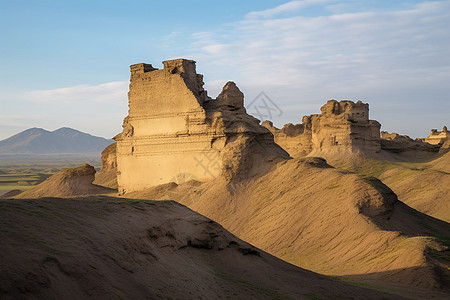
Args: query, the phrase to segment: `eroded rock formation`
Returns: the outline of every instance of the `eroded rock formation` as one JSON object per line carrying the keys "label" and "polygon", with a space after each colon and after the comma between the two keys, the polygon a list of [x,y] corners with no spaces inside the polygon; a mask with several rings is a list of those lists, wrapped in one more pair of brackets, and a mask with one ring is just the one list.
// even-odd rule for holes
{"label": "eroded rock formation", "polygon": [[68,197],[82,195],[89,195],[111,193],[111,189],[93,184],[96,172],[94,168],[87,164],[78,167],[61,170],[50,177],[43,182],[29,190],[19,195],[17,198],[28,198],[51,197]]}
{"label": "eroded rock formation", "polygon": [[276,143],[281,146],[292,155],[302,154],[305,155],[314,152],[324,151],[345,150],[353,152],[375,153],[381,150],[380,125],[377,121],[369,120],[369,105],[360,101],[355,103],[351,101],[343,101],[329,100],[325,105],[320,108],[322,113],[303,117],[302,124],[287,124],[281,129],[275,128],[272,123],[267,121],[263,122],[263,126],[267,128],[274,134]]}
{"label": "eroded rock formation", "polygon": [[275,143],[269,130],[259,125],[259,120],[247,114],[243,104],[243,94],[233,82],[228,82],[217,99],[211,99],[203,88],[203,76],[196,73],[195,61],[183,59],[163,61],[164,69],[156,69],[152,65],[142,63],[131,66],[131,75],[129,91],[129,115],[125,118],[122,133],[116,136],[119,193],[129,192],[173,181],[178,176],[189,173],[191,178],[206,180],[222,175],[228,180],[248,176],[267,161],[279,158],[287,158],[288,154]]}
{"label": "eroded rock formation", "polygon": [[382,139],[381,142],[382,149],[390,152],[397,153],[412,151],[439,152],[439,146],[430,144],[420,139],[413,140],[409,136],[405,135],[401,135],[396,133],[389,133],[385,131],[382,131],[381,134]]}
{"label": "eroded rock formation", "polygon": [[430,135],[426,138],[423,140],[426,142],[433,145],[441,145],[445,143],[446,141],[450,140],[450,133],[447,128],[448,127],[444,126],[442,131],[438,131],[437,129],[432,129]]}
{"label": "eroded rock formation", "polygon": [[447,139],[441,147],[439,151],[439,153],[443,154],[449,152],[450,152],[450,139]]}
{"label": "eroded rock formation", "polygon": [[104,149],[101,154],[101,168],[99,172],[95,174],[95,179],[93,183],[99,185],[111,188],[117,188],[117,162],[116,149],[117,143],[113,143]]}

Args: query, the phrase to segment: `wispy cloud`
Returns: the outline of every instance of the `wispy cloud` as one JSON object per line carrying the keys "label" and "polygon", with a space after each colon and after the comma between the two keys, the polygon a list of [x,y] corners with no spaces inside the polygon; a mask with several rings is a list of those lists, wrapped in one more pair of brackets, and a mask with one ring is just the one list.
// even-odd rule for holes
{"label": "wispy cloud", "polygon": [[[314,102],[318,108],[327,99],[360,99],[370,102],[373,114],[388,126],[397,125],[396,130],[407,129],[409,134],[417,136],[418,126],[432,126],[432,115],[443,114],[441,109],[450,110],[450,105],[447,98],[450,93],[450,52],[450,1],[430,1],[395,10],[362,9],[360,4],[356,13],[345,7],[334,8],[336,12],[330,11],[329,1],[292,1],[272,9],[250,13],[241,21],[233,24],[213,32],[204,32],[196,36],[197,51],[193,56],[198,58],[199,65],[207,65],[207,73],[234,74],[233,79],[252,97],[262,90],[270,91],[281,107],[298,107],[297,115],[311,113],[304,110]],[[405,116],[390,121],[384,118],[385,114],[379,113],[395,107],[400,115],[404,107],[417,107],[409,117],[416,119],[420,117],[426,124],[415,124]],[[318,4],[326,13],[316,16],[308,16],[301,13],[302,8]],[[292,121],[291,108],[284,116]],[[282,15],[287,12],[299,11],[295,14]]]}
{"label": "wispy cloud", "polygon": [[94,102],[107,104],[108,103],[115,103],[122,102],[127,99],[128,81],[116,81],[114,82],[110,82],[98,85],[83,85],[47,90],[37,90],[24,93],[22,97],[34,102],[56,103],[81,102]]}
{"label": "wispy cloud", "polygon": [[307,7],[328,2],[331,0],[300,0],[298,1],[291,1],[273,8],[260,11],[251,12],[246,15],[247,18],[257,18],[261,17],[264,18],[269,18],[284,13],[289,12],[291,13]]}

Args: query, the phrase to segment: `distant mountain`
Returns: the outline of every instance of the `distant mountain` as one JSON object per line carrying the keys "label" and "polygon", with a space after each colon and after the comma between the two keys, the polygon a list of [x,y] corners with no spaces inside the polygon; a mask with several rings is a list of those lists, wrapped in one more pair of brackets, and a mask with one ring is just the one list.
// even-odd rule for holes
{"label": "distant mountain", "polygon": [[0,154],[70,154],[100,153],[107,146],[114,142],[113,140],[90,135],[71,128],[64,127],[53,131],[48,131],[41,128],[32,128],[24,131],[4,140],[0,141]]}

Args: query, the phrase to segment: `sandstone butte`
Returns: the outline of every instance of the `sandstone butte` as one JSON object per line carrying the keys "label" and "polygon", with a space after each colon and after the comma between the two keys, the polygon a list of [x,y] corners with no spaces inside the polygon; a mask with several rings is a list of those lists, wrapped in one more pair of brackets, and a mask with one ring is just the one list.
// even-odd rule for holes
{"label": "sandstone butte", "polygon": [[116,187],[115,176],[119,192],[123,194],[162,184],[190,179],[205,181],[221,176],[229,180],[247,178],[270,169],[274,162],[283,160],[289,157],[318,156],[326,158],[329,162],[338,164],[344,161],[354,163],[355,159],[353,154],[380,159],[398,160],[397,154],[420,156],[432,155],[446,151],[450,134],[445,126],[442,132],[433,129],[429,138],[413,140],[405,136],[380,131],[380,123],[369,119],[369,104],[360,102],[329,100],[321,109],[322,113],[303,117],[301,124],[287,124],[280,130],[269,121],[265,121],[260,125],[259,120],[247,114],[244,105],[244,96],[234,82],[228,82],[216,99],[210,98],[203,86],[203,75],[197,74],[194,60],[176,59],[163,62],[164,69],[157,69],[145,63],[132,65],[129,90],[129,113],[123,123],[123,131],[114,138],[117,142],[106,149],[102,155],[102,169],[95,182],[111,187]]}
{"label": "sandstone butte", "polygon": [[381,124],[374,120],[369,120],[369,105],[360,101],[356,102],[346,100],[342,101],[330,100],[320,108],[322,113],[303,117],[301,124],[286,124],[280,129],[274,127],[272,122],[266,120],[261,124],[273,133],[275,141],[293,157],[310,156],[316,155],[331,158],[335,157],[337,153],[344,153],[348,155],[352,153],[380,159],[394,159],[388,155],[413,151],[413,156],[421,152],[422,156],[429,154],[444,153],[448,147],[447,144],[450,139],[450,135],[445,125],[442,132],[432,128],[430,136],[426,138],[413,140],[409,136],[380,131]]}
{"label": "sandstone butte", "polygon": [[280,145],[292,155],[297,154],[302,154],[304,155],[316,152],[329,151],[342,151],[372,153],[381,152],[380,123],[374,120],[369,120],[369,105],[360,101],[356,103],[349,101],[343,101],[329,100],[321,109],[322,114],[316,114],[309,116],[304,116],[302,120],[302,124],[287,124],[281,129],[276,129],[270,121],[264,121],[262,125],[267,128],[274,134],[276,143]]}
{"label": "sandstone butte", "polygon": [[171,182],[188,174],[194,178],[203,181],[222,175],[229,179],[243,177],[259,171],[266,162],[288,157],[287,153],[273,141],[273,135],[266,129],[259,125],[259,120],[247,114],[243,104],[243,94],[233,82],[228,82],[216,99],[211,99],[203,88],[203,76],[196,73],[194,60],[177,59],[163,62],[164,68],[159,70],[148,64],[140,64],[132,65],[129,92],[129,113],[123,124],[123,132],[114,138],[117,142],[117,177],[119,192],[123,193],[141,190],[148,187]]}

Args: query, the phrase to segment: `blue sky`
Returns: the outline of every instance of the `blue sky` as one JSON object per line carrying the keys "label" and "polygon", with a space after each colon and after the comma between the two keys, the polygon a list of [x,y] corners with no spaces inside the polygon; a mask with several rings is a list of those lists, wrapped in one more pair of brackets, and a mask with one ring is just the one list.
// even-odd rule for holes
{"label": "blue sky", "polygon": [[428,135],[430,129],[450,125],[450,1],[365,1],[359,0],[245,1],[27,1],[0,1],[0,140],[33,126],[52,130],[66,126],[109,138],[121,131],[122,119],[127,115],[127,97],[129,65],[145,61],[159,68],[163,60],[181,57],[197,60],[197,71],[205,75],[205,84],[210,96],[215,97],[227,80],[234,80],[244,93],[247,105],[263,90],[278,106],[283,113],[272,117],[277,127],[289,122],[300,123],[302,116],[320,112],[320,107],[329,99],[361,100],[370,104],[371,118],[380,121],[384,130],[420,137]]}

